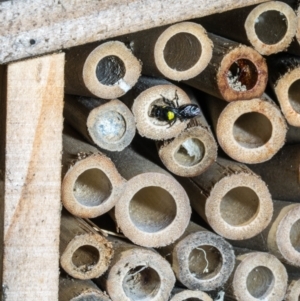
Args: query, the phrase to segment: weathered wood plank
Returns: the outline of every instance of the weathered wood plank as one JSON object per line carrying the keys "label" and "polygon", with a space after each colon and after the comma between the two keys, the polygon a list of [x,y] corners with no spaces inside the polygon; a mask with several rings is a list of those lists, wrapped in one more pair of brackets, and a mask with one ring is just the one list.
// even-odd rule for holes
{"label": "weathered wood plank", "polygon": [[6,152],[4,182],[4,241],[2,297],[4,301],[27,300],[46,300],[52,301],[58,299],[58,282],[59,242],[61,170],[63,89],[64,79],[64,54],[55,54],[20,62],[9,64],[7,68],[7,87]]}
{"label": "weathered wood plank", "polygon": [[112,37],[119,35],[199,17],[232,9],[245,6],[268,1],[268,0],[181,0],[100,0],[37,0],[33,1],[27,0],[0,2],[0,18],[1,22],[0,33],[0,64],[23,58],[41,54]]}

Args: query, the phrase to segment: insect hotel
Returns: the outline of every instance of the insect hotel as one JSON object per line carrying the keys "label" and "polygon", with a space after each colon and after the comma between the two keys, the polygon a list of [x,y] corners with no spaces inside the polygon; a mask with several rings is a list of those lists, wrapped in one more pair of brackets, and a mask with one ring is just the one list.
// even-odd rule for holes
{"label": "insect hotel", "polygon": [[224,1],[194,0],[112,1],[43,0],[26,1],[0,1],[0,90],[1,118],[0,151],[1,240],[2,301],[139,301],[210,301],[237,300],[300,301],[300,26],[297,1],[230,0]]}

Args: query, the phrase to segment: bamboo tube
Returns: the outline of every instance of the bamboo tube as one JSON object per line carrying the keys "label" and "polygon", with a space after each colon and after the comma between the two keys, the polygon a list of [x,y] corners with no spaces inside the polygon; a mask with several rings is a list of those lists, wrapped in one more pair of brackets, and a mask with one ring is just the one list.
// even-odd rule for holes
{"label": "bamboo tube", "polygon": [[183,235],[173,244],[164,248],[159,250],[171,264],[177,279],[187,288],[193,290],[211,291],[221,286],[226,282],[233,271],[235,260],[234,252],[230,244],[221,237],[193,223],[191,221]]}
{"label": "bamboo tube", "polygon": [[296,279],[298,280],[294,280],[290,281],[285,297],[284,301],[299,301],[300,297],[300,278]]}
{"label": "bamboo tube", "polygon": [[116,99],[109,102],[101,99],[83,97],[71,95],[66,95],[65,98],[64,115],[68,123],[72,125],[77,130],[88,140],[100,147],[100,148],[112,151],[120,151],[130,144],[135,134],[135,123],[133,115],[124,103]]}
{"label": "bamboo tube", "polygon": [[163,301],[168,299],[175,282],[175,278],[172,270],[168,262],[156,252],[154,250],[138,247],[115,238],[110,237],[108,238],[112,243],[114,248],[115,254],[111,264],[106,274],[102,277],[96,280],[97,285],[98,284],[107,291],[113,301],[149,300],[150,301]]}
{"label": "bamboo tube", "polygon": [[250,238],[258,234],[265,229],[271,220],[273,209],[271,196],[266,185],[260,178],[244,165],[222,158],[218,158],[216,162],[206,171],[200,175],[191,179],[183,178],[178,179],[185,189],[188,194],[192,207],[213,229],[218,234],[228,239],[239,240]]}
{"label": "bamboo tube", "polygon": [[197,22],[204,26],[208,31],[244,44],[251,46],[262,55],[268,55],[284,51],[290,44],[296,33],[297,25],[297,20],[295,12],[288,4],[278,1],[271,1],[255,6],[244,7],[225,12],[221,14],[208,16],[197,20]]}
{"label": "bamboo tube", "polygon": [[69,49],[66,53],[65,78],[65,93],[86,96],[97,97],[107,99],[114,99],[123,95],[134,86],[140,76],[141,70],[141,64],[124,44],[118,41],[110,41],[100,45],[88,44]]}
{"label": "bamboo tube", "polygon": [[256,236],[246,240],[240,241],[229,241],[233,246],[255,250],[268,252],[274,255],[283,262],[293,266],[300,267],[300,242],[297,240],[300,235],[300,204],[296,204],[274,200],[273,199],[274,212],[272,220],[266,229]]}
{"label": "bamboo tube", "polygon": [[124,191],[125,181],[120,175],[112,161],[94,147],[82,141],[80,136],[69,127],[65,127],[63,138],[64,149],[63,158],[63,173],[64,175],[62,185],[62,202],[64,206],[68,211],[77,216],[87,218],[96,217],[103,214],[111,209],[121,197]]}
{"label": "bamboo tube", "polygon": [[172,294],[170,301],[213,301],[213,300],[209,295],[204,292],[197,290],[193,290],[173,289]]}
{"label": "bamboo tube", "polygon": [[122,200],[115,205],[114,213],[117,224],[126,237],[136,244],[147,247],[161,247],[170,244],[182,235],[188,224],[190,218],[191,212],[188,196],[183,188],[169,173],[137,153],[131,148],[127,148],[120,152],[114,152],[109,154],[110,158],[115,164],[120,173],[127,181],[125,189],[122,196]]}
{"label": "bamboo tube", "polygon": [[212,34],[208,34],[209,38],[213,41],[214,45],[212,59],[204,71],[194,78],[185,81],[185,83],[212,95],[230,102],[236,100],[245,100],[260,97],[264,92],[267,82],[268,75],[267,66],[264,58],[257,52],[254,49]]}
{"label": "bamboo tube", "polygon": [[60,276],[59,283],[59,301],[111,301],[110,297],[104,293],[90,280],[80,280],[74,279],[67,277]]}
{"label": "bamboo tube", "polygon": [[290,125],[300,127],[300,103],[299,99],[300,83],[300,58],[294,56],[281,54],[281,55],[271,58],[267,61],[270,72],[270,76],[269,78],[271,86],[274,90],[276,95],[282,111],[287,121]]}
{"label": "bamboo tube", "polygon": [[232,277],[229,281],[226,291],[226,295],[233,297],[234,300],[243,301],[266,300],[271,301],[279,301],[283,300],[287,286],[288,275],[283,264],[274,256],[270,254],[261,252],[250,252],[237,256],[236,263],[236,268]]}
{"label": "bamboo tube", "polygon": [[295,144],[293,145],[286,145],[270,160],[261,164],[257,164],[249,165],[249,168],[254,172],[261,176],[261,177],[266,183],[271,194],[273,199],[294,202],[299,202],[300,197],[299,174],[300,150],[300,144]]}
{"label": "bamboo tube", "polygon": [[190,22],[183,22],[169,26],[165,26],[143,31],[120,37],[120,39],[130,45],[131,49],[135,56],[143,62],[142,69],[143,74],[152,76],[165,77],[177,81],[186,80],[195,77],[205,69],[211,59],[213,46],[211,40],[209,39],[205,30],[201,25]]}
{"label": "bamboo tube", "polygon": [[60,263],[63,269],[70,275],[75,278],[84,280],[99,277],[107,270],[113,256],[112,244],[103,237],[94,229],[91,226],[81,219],[73,216],[67,212],[63,211],[61,220],[60,243]]}
{"label": "bamboo tube", "polygon": [[265,94],[261,97],[245,101],[243,100],[233,102],[225,106],[225,102],[213,97],[207,97],[206,102],[216,134],[219,143],[224,152],[233,159],[243,163],[253,164],[263,162],[272,158],[284,144],[287,130],[287,126],[285,120],[276,104]]}
{"label": "bamboo tube", "polygon": [[[206,119],[203,113],[201,111],[201,115],[190,121],[187,128],[181,133],[173,139],[171,139],[161,142],[157,142],[158,152],[160,159],[168,170],[177,175],[185,177],[191,177],[196,176],[207,170],[212,163],[216,160],[217,154],[217,145]],[[185,89],[192,102],[197,104],[196,97],[192,93],[192,92]]]}
{"label": "bamboo tube", "polygon": [[174,100],[177,93],[178,97],[178,104],[181,105],[188,104],[191,102],[187,94],[180,88],[163,79],[159,79],[148,77],[141,77],[136,85],[131,92],[127,94],[124,98],[122,98],[131,109],[135,118],[137,130],[141,136],[156,140],[163,140],[175,137],[185,129],[187,125],[187,121],[182,122],[178,119],[171,127],[167,122],[158,120],[157,118],[150,116],[153,105],[161,106],[166,105],[163,101],[162,96],[170,100]]}

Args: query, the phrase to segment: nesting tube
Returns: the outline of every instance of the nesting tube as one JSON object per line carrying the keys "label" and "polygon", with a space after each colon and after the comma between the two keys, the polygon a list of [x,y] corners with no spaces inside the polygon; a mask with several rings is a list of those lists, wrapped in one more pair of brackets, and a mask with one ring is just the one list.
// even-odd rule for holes
{"label": "nesting tube", "polygon": [[106,149],[112,151],[120,151],[130,144],[135,134],[135,123],[133,115],[126,105],[118,99],[108,101],[97,98],[93,98],[71,95],[66,95],[65,98],[64,115],[68,123],[72,125],[77,130],[88,140],[102,149]]}
{"label": "nesting tube", "polygon": [[213,301],[213,300],[209,295],[204,292],[197,290],[192,290],[174,289],[172,292],[172,296],[170,300],[171,301],[184,301],[188,300],[199,301]]}
{"label": "nesting tube", "polygon": [[283,300],[287,286],[288,276],[284,265],[273,255],[261,252],[250,252],[237,256],[236,261],[236,267],[232,279],[230,279],[228,287],[226,291],[226,296],[231,295],[235,300],[242,301],[267,300],[270,301],[279,301]]}
{"label": "nesting tube", "polygon": [[59,283],[59,301],[111,301],[108,295],[104,293],[90,280],[79,280],[63,276],[60,276]]}
{"label": "nesting tube", "polygon": [[285,297],[284,301],[299,301],[300,297],[300,278],[296,279],[298,280],[294,280],[290,281]]}
{"label": "nesting tube", "polygon": [[101,153],[94,147],[84,142],[80,136],[73,130],[69,127],[65,127],[63,138],[63,145],[64,149],[63,156],[63,170],[62,193],[62,202],[65,208],[74,215],[85,218],[91,218],[99,216],[109,211],[115,205],[122,195],[125,184],[125,180],[121,176],[113,163],[108,157]]}
{"label": "nesting tube", "polygon": [[111,264],[106,274],[96,281],[101,287],[107,291],[113,301],[123,301],[139,300],[160,301],[167,300],[175,283],[175,277],[171,268],[168,262],[156,252],[150,249],[138,247],[120,240],[110,237],[109,239],[112,243],[114,248],[115,254]]}
{"label": "nesting tube", "polygon": [[131,148],[127,148],[120,152],[115,152],[108,154],[120,173],[127,181],[125,189],[122,195],[122,200],[115,205],[114,214],[118,226],[126,237],[136,244],[147,247],[161,247],[170,244],[182,235],[189,222],[191,211],[188,196],[183,188],[169,173],[137,153]]}
{"label": "nesting tube", "polygon": [[186,287],[192,290],[196,290],[211,291],[221,286],[227,281],[233,270],[235,262],[235,258],[233,249],[229,243],[219,236],[194,223],[190,222],[190,223],[182,237],[173,244],[160,250],[167,260],[171,261],[172,267],[177,279]]}
{"label": "nesting tube", "polygon": [[261,163],[270,159],[275,155],[284,144],[287,131],[287,127],[286,122],[278,106],[265,94],[262,97],[249,100],[239,100],[226,105],[223,101],[213,97],[208,97],[206,103],[209,111],[219,144],[226,154],[236,161],[249,164]]}
{"label": "nesting tube", "polygon": [[60,263],[63,269],[70,275],[75,278],[84,280],[99,277],[107,270],[113,256],[112,244],[103,237],[94,229],[84,221],[81,219],[73,216],[67,212],[63,211],[61,220],[60,243]]}
{"label": "nesting tube", "polygon": [[146,75],[164,77],[178,81],[189,79],[201,73],[206,67],[211,59],[213,46],[211,41],[207,35],[205,30],[201,25],[190,22],[182,22],[170,26],[166,26],[143,31],[121,37],[120,39],[130,45],[130,47],[135,56],[143,62],[142,73]]}
{"label": "nesting tube", "polygon": [[215,163],[211,165],[209,169],[200,175],[189,179],[185,178],[178,179],[188,193],[192,207],[213,229],[218,234],[228,239],[239,240],[250,238],[258,234],[267,227],[271,220],[273,209],[272,199],[268,189],[265,183],[245,165],[219,157]]}
{"label": "nesting tube", "polygon": [[261,176],[261,178],[265,181],[272,196],[276,200],[280,200],[294,202],[299,202],[300,196],[300,174],[299,170],[300,154],[300,144],[294,144],[292,145],[286,145],[270,160],[266,162],[259,164],[252,164],[248,166],[251,170]]}
{"label": "nesting tube", "polygon": [[210,33],[208,36],[212,40],[214,45],[212,58],[206,69],[197,76],[184,82],[194,87],[207,93],[227,101],[244,100],[260,97],[263,93],[267,84],[268,74],[267,65],[264,58],[256,51],[252,48],[215,35]]}
{"label": "nesting tube", "polygon": [[262,55],[269,55],[283,51],[291,44],[292,40],[296,33],[297,27],[297,18],[295,12],[288,4],[278,1],[271,1],[254,6],[244,7],[228,11],[221,14],[208,16],[197,20],[197,22],[204,26],[208,31],[244,44],[251,46]]}
{"label": "nesting tube", "polygon": [[[191,177],[199,175],[207,169],[216,160],[217,154],[217,144],[212,133],[201,108],[201,115],[190,121],[186,129],[173,139],[171,139],[161,142],[157,142],[158,153],[161,160],[168,170],[177,175],[185,177]],[[195,97],[190,93],[188,93],[192,103],[196,103]]]}
{"label": "nesting tube", "polygon": [[287,54],[282,54],[268,59],[268,66],[270,71],[270,75],[269,80],[272,87],[276,95],[283,114],[290,125],[298,127],[300,126],[300,99],[299,95],[300,91],[300,58],[296,56],[292,56]]}
{"label": "nesting tube", "polygon": [[95,97],[106,99],[114,99],[123,95],[132,88],[139,78],[141,71],[141,63],[123,43],[118,41],[109,41],[100,45],[90,44],[69,49],[66,53],[65,78],[65,89],[66,93],[70,94]]}

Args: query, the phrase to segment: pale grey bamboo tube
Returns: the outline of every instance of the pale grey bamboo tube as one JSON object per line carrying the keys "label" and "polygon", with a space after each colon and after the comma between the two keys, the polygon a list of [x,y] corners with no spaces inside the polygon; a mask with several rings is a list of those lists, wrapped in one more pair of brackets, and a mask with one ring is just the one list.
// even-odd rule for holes
{"label": "pale grey bamboo tube", "polygon": [[137,153],[133,149],[128,147],[121,152],[114,152],[109,154],[109,156],[115,164],[119,172],[127,181],[125,189],[122,195],[122,200],[115,205],[115,218],[118,226],[122,231],[126,237],[136,244],[147,247],[161,247],[170,244],[182,235],[189,222],[191,211],[188,196],[183,188],[169,173]]}
{"label": "pale grey bamboo tube", "polygon": [[123,193],[125,187],[125,181],[121,176],[113,163],[108,157],[101,153],[94,147],[86,143],[74,130],[69,127],[65,127],[63,138],[63,145],[64,149],[63,156],[63,165],[62,198],[62,202],[64,206],[68,211],[77,216],[87,218],[91,218],[99,216],[109,211],[119,200]]}
{"label": "pale grey bamboo tube", "polygon": [[60,276],[59,283],[59,301],[111,301],[108,295],[104,293],[90,280],[79,280],[67,277]]}
{"label": "pale grey bamboo tube", "polygon": [[143,62],[142,69],[142,74],[158,77],[164,77],[178,81],[189,79],[199,74],[205,69],[211,58],[213,45],[206,33],[205,29],[201,25],[190,22],[182,22],[173,25],[155,28],[127,35],[119,38],[121,40],[129,44],[134,55]]}
{"label": "pale grey bamboo tube", "polygon": [[123,95],[134,86],[140,76],[141,70],[141,63],[123,43],[118,41],[109,41],[100,45],[92,44],[87,44],[82,46],[74,47],[66,51],[65,80],[65,93],[86,96],[97,97],[107,99],[114,99]]}
{"label": "pale grey bamboo tube", "polygon": [[288,277],[285,267],[274,255],[262,252],[250,252],[237,256],[236,261],[236,267],[232,276],[227,285],[225,296],[232,297],[236,300],[241,301],[252,301],[259,300],[278,301],[282,301],[286,292]]}
{"label": "pale grey bamboo tube", "polygon": [[176,276],[177,280],[181,282],[186,288],[193,290],[211,291],[223,285],[227,281],[233,270],[235,262],[235,258],[233,249],[229,243],[219,236],[194,223],[190,222],[190,223],[185,232],[175,243],[171,245],[159,250],[166,259],[171,262],[172,268]]}
{"label": "pale grey bamboo tube", "polygon": [[138,247],[115,238],[110,237],[109,239],[113,244],[115,254],[111,264],[106,274],[96,281],[103,289],[107,291],[113,301],[135,301],[139,300],[160,301],[168,300],[170,294],[175,282],[175,277],[169,263],[155,251],[150,249]]}
{"label": "pale grey bamboo tube", "polygon": [[237,100],[246,100],[259,97],[263,94],[267,83],[268,75],[267,65],[264,58],[256,51],[252,48],[215,35],[210,33],[208,35],[214,44],[212,59],[204,71],[197,76],[184,82],[191,86],[214,96],[225,100],[229,102]]}
{"label": "pale grey bamboo tube", "polygon": [[265,94],[262,97],[249,100],[239,100],[226,105],[221,100],[214,97],[208,96],[206,102],[216,134],[218,142],[225,153],[233,159],[240,162],[250,164],[260,163],[271,159],[279,150],[284,145],[287,129],[286,122],[278,106]]}
{"label": "pale grey bamboo tube", "polygon": [[284,301],[299,301],[300,297],[300,278],[296,279],[298,280],[294,280],[290,281],[285,297]]}
{"label": "pale grey bamboo tube", "polygon": [[241,240],[253,237],[258,234],[267,227],[271,220],[273,209],[272,199],[268,189],[265,183],[245,165],[219,157],[215,163],[211,165],[209,169],[200,175],[189,179],[185,178],[178,179],[185,189],[188,194],[192,207],[211,227],[216,233],[228,239]]}
{"label": "pale grey bamboo tube", "polygon": [[178,120],[170,127],[167,121],[159,121],[156,117],[149,117],[154,104],[161,106],[166,105],[163,101],[162,96],[170,100],[174,100],[177,92],[179,105],[188,104],[191,102],[187,94],[180,88],[163,79],[158,79],[147,77],[141,77],[136,85],[131,92],[123,98],[126,103],[132,110],[135,120],[137,129],[140,135],[155,140],[166,140],[175,137],[185,129],[187,125],[187,121],[182,122]]}
{"label": "pale grey bamboo tube", "polygon": [[262,55],[269,55],[283,51],[289,46],[296,33],[297,25],[297,20],[295,12],[288,4],[278,1],[270,1],[254,6],[244,7],[228,11],[221,14],[208,16],[197,20],[197,22],[205,27],[208,31],[244,44],[251,46]]}
{"label": "pale grey bamboo tube", "polygon": [[209,295],[204,292],[197,290],[178,289],[174,289],[172,292],[172,296],[170,300],[171,301],[213,301],[213,300]]}
{"label": "pale grey bamboo tube", "polygon": [[260,176],[266,183],[271,194],[273,199],[287,201],[295,202],[299,202],[300,197],[299,174],[300,150],[300,144],[285,145],[272,159],[266,162],[259,164],[254,164],[247,166],[252,170]]}
{"label": "pale grey bamboo tube", "polygon": [[69,124],[70,124],[84,136],[89,141],[101,148],[113,151],[120,151],[130,144],[136,132],[135,123],[133,115],[126,105],[117,99],[108,101],[97,98],[93,98],[71,95],[66,95],[65,97],[64,116]]}
{"label": "pale grey bamboo tube", "polygon": [[277,56],[272,58],[267,61],[270,72],[269,80],[272,87],[276,95],[283,114],[290,125],[298,127],[300,126],[300,99],[299,95],[300,87],[300,58],[296,56],[292,56],[287,54],[281,54]]}
{"label": "pale grey bamboo tube", "polygon": [[61,220],[60,243],[60,263],[63,269],[70,275],[75,278],[84,280],[99,277],[107,270],[113,256],[113,251],[112,244],[88,224],[81,219],[73,216],[66,211],[63,210]]}
{"label": "pale grey bamboo tube", "polygon": [[[161,142],[157,142],[158,152],[160,159],[168,170],[177,175],[185,177],[191,177],[196,176],[207,170],[212,163],[216,160],[217,154],[217,144],[204,115],[201,111],[201,115],[190,121],[187,128],[173,139],[171,139]],[[195,95],[185,89],[192,102],[199,105],[196,100]]]}
{"label": "pale grey bamboo tube", "polygon": [[280,260],[285,263],[293,266],[300,267],[300,242],[297,240],[300,235],[300,204],[296,204],[282,201],[273,200],[274,212],[271,222],[265,230],[264,230],[258,235],[249,239],[241,241],[229,241],[234,246],[242,248],[247,248],[252,250],[268,252],[276,256]]}

